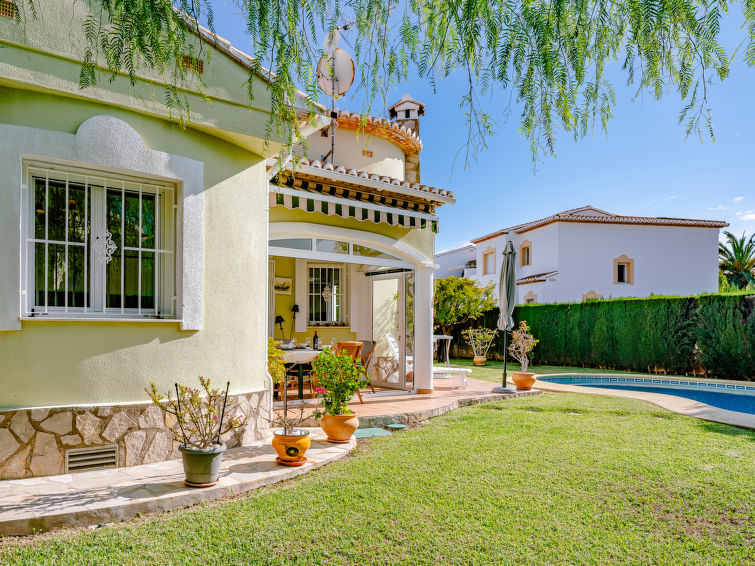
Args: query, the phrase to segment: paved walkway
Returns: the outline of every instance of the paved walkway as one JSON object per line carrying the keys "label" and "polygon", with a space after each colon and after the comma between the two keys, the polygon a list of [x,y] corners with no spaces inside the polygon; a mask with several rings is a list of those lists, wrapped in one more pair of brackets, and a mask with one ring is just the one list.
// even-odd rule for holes
{"label": "paved walkway", "polygon": [[[0,481],[0,535],[24,535],[65,527],[87,526],[108,523],[143,515],[181,508],[245,492],[293,477],[343,457],[355,446],[355,440],[343,445],[328,443],[320,427],[310,428],[313,442],[307,454],[311,462],[299,468],[278,466],[274,461],[275,454],[268,441],[229,450],[224,454],[220,480],[216,486],[204,489],[189,488],[184,485],[182,464],[180,460],[137,466],[27,479]],[[464,390],[459,379],[437,380],[434,392],[428,395],[383,392],[363,394],[364,404],[357,402],[350,405],[360,418],[362,428],[393,423],[417,423],[466,405],[540,393],[536,391],[494,395],[491,391],[495,384],[468,378],[468,387]]]}
{"label": "paved walkway", "polygon": [[137,466],[0,482],[0,535],[26,535],[58,528],[94,525],[132,518],[136,516],[176,509],[245,492],[293,477],[343,457],[355,446],[355,439],[348,444],[335,444],[327,442],[321,428],[312,428],[310,433],[313,441],[307,455],[310,462],[298,468],[281,466],[274,462],[275,454],[268,440],[258,445],[230,449],[224,454],[220,480],[214,487],[200,489],[186,487],[183,482],[184,476],[181,460],[177,460]]}
{"label": "paved walkway", "polygon": [[479,403],[540,394],[537,390],[507,394],[491,393],[496,384],[486,381],[471,378],[467,378],[468,385],[466,389],[462,387],[460,378],[435,379],[433,394],[418,394],[393,392],[387,395],[384,391],[375,394],[362,392],[364,403],[355,402],[348,405],[360,418],[360,427],[377,426],[393,423],[409,424],[423,421],[460,407]]}
{"label": "paved walkway", "polygon": [[[433,394],[416,394],[411,392],[393,391],[382,389],[373,394],[368,389],[361,391],[364,403],[360,403],[355,396],[355,401],[349,404],[349,408],[358,416],[361,428],[384,426],[391,423],[410,424],[418,423],[443,414],[460,407],[487,402],[540,394],[538,390],[524,391],[502,394],[491,392],[496,384],[486,381],[471,378],[467,378],[467,388],[463,387],[460,377],[448,379],[435,379]],[[305,403],[313,412],[318,405],[316,400],[305,398]],[[281,404],[277,403],[276,410],[280,411]],[[312,425],[316,424],[313,420],[308,422]]]}
{"label": "paved walkway", "polygon": [[[633,398],[650,402],[671,411],[705,420],[747,428],[755,429],[755,415],[726,410],[718,408],[686,398],[665,394],[637,391],[578,386],[538,380],[535,384],[537,388],[545,391],[560,392],[583,393]],[[546,377],[558,377],[557,373]]]}

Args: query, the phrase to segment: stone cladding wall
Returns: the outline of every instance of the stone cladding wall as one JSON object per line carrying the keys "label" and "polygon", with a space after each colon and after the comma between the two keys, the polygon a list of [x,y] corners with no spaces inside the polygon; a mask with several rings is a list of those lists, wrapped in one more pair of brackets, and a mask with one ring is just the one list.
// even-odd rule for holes
{"label": "stone cladding wall", "polygon": [[[171,428],[175,423],[175,416],[165,415],[155,404],[141,404],[20,409],[0,411],[0,480],[45,476],[65,473],[65,452],[70,449],[95,447],[105,445],[116,445],[118,450],[118,468],[181,458]],[[243,445],[267,438],[270,433],[267,418],[269,392],[264,391],[231,396],[238,401],[238,410],[249,418],[244,427],[226,434],[222,439],[228,447]]]}

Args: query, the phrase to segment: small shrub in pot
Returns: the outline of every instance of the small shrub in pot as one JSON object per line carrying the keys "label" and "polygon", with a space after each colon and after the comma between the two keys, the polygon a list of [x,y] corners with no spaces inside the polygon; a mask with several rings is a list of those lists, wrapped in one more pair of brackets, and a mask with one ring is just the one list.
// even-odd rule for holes
{"label": "small shrub in pot", "polygon": [[518,327],[512,331],[512,340],[508,348],[510,355],[520,363],[521,367],[521,372],[513,372],[513,380],[519,390],[529,390],[535,382],[534,373],[527,371],[529,364],[529,355],[538,342],[529,331],[530,329],[525,320],[521,321]]}
{"label": "small shrub in pot", "polygon": [[185,476],[185,484],[194,487],[209,487],[217,482],[223,452],[227,449],[221,441],[221,435],[245,425],[247,418],[236,418],[238,406],[234,399],[228,400],[229,381],[224,391],[212,387],[209,378],[199,377],[202,390],[175,383],[176,398],[169,392],[165,394],[159,392],[154,381],[146,391],[153,403],[176,418],[176,422],[172,429],[181,450]]}

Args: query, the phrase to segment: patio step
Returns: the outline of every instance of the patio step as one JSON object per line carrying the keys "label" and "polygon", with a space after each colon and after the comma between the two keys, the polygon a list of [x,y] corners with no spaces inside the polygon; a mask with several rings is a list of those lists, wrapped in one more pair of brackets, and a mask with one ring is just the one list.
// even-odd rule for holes
{"label": "patio step", "polygon": [[360,422],[359,428],[381,428],[393,424],[416,424],[447,413],[457,408],[489,402],[542,394],[540,390],[534,389],[529,391],[518,391],[510,393],[495,393],[459,398],[449,398],[447,402],[431,408],[410,409],[412,402],[424,403],[423,395],[417,395],[410,401],[406,401],[408,411],[391,414],[371,415],[360,414],[358,405],[353,406]]}

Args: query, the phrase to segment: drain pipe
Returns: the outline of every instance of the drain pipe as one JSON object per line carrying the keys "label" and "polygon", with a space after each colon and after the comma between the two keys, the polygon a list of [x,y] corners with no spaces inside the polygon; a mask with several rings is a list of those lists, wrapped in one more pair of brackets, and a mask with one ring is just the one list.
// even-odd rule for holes
{"label": "drain pipe", "polygon": [[274,383],[272,377],[268,371],[266,371],[266,376],[268,380],[270,386],[269,390],[270,396],[269,394],[268,409],[268,418],[271,419],[273,418],[273,405],[274,387]]}

